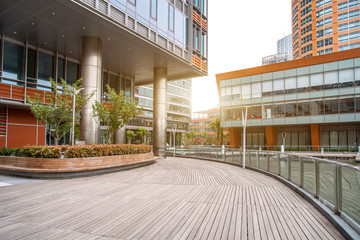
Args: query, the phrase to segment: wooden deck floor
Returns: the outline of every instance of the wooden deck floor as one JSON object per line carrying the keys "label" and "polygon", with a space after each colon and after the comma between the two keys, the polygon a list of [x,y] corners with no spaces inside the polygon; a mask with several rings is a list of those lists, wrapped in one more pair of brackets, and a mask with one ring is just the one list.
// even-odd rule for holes
{"label": "wooden deck floor", "polygon": [[76,179],[58,180],[10,186],[0,187],[0,239],[87,239],[240,239],[343,239],[339,232],[316,210],[306,201],[284,185],[276,180],[256,172],[225,164],[198,160],[175,158],[169,158],[146,167],[110,174]]}

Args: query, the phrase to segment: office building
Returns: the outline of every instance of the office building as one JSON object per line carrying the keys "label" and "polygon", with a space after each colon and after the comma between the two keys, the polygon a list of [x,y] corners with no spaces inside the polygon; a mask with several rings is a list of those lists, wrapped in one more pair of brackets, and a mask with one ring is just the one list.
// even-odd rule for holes
{"label": "office building", "polygon": [[[43,94],[44,91],[52,92],[48,78],[52,77],[58,81],[61,76],[70,84],[80,77],[84,77],[83,84],[85,94],[96,89],[96,94],[81,111],[80,138],[88,144],[99,143],[101,130],[92,115],[91,105],[96,101],[101,101],[106,83],[118,91],[124,90],[127,96],[133,98],[135,86],[154,84],[153,122],[154,154],[163,156],[165,150],[167,125],[166,102],[167,82],[207,75],[207,1],[157,0],[62,0],[56,1],[36,0],[28,1],[16,0],[12,1],[0,0],[1,67],[0,102],[2,109],[0,146],[16,147],[28,144],[45,144],[45,128],[33,118],[24,95]],[[124,137],[123,129],[116,134],[115,141],[120,143]]]}
{"label": "office building", "polygon": [[277,54],[270,55],[263,58],[262,61],[262,65],[266,65],[278,63],[287,61],[292,60],[292,36],[291,34],[277,41]]}
{"label": "office building", "polygon": [[[191,107],[192,79],[187,79],[185,80],[176,80],[167,83],[167,143],[172,146],[173,144],[173,132],[175,131],[176,146],[181,144],[182,134],[189,132],[191,116]],[[153,119],[153,86],[151,83],[150,85],[138,86],[135,87],[135,100],[142,109],[141,113],[137,118],[130,121],[126,128],[127,129],[135,131],[140,127],[147,129],[149,131],[147,139],[148,143],[152,143],[152,139],[151,137],[153,130],[152,126],[153,124],[152,117]]]}
{"label": "office building", "polygon": [[296,59],[308,57],[346,50],[360,47],[360,7],[359,0],[292,0],[292,19],[293,53],[293,59]]}
{"label": "office building", "polygon": [[220,99],[221,117],[221,126],[229,129],[231,146],[241,146],[243,125],[241,119],[242,110],[248,107],[246,138],[246,145],[253,148],[257,148],[264,145],[271,149],[279,149],[283,143],[287,149],[309,149],[318,150],[322,147],[338,150],[339,148],[348,151],[356,151],[360,143],[360,52],[358,48],[305,59],[301,59],[270,65],[240,70],[216,75]]}
{"label": "office building", "polygon": [[217,118],[220,117],[220,109],[218,106],[217,108],[201,111],[193,112],[192,116],[191,125],[191,130],[194,131],[198,138],[201,133],[206,133],[208,137],[216,138],[216,132],[215,132],[211,129],[210,124],[212,122]]}

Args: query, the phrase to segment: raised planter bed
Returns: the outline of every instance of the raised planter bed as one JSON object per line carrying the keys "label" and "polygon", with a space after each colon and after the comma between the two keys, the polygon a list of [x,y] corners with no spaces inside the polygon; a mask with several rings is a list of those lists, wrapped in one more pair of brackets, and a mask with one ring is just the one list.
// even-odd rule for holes
{"label": "raised planter bed", "polygon": [[92,175],[100,173],[110,172],[122,170],[154,163],[157,158],[151,153],[108,156],[82,158],[32,158],[8,156],[0,156],[0,171],[15,175],[27,176],[29,177],[52,178],[77,177],[78,176]]}

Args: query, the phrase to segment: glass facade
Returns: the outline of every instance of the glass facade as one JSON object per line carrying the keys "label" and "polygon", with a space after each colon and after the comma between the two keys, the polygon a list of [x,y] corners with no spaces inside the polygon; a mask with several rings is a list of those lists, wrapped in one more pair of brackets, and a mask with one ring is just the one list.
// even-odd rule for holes
{"label": "glass facade", "polygon": [[[360,120],[360,57],[346,60],[290,69],[281,71],[265,73],[220,81],[220,89],[221,123],[223,127],[242,127],[242,113],[248,106],[247,125],[251,128],[257,126],[275,126],[278,130],[279,126],[285,126],[284,132],[289,133],[287,141],[293,146],[310,145],[311,134],[309,129],[305,130],[306,134],[295,129],[288,131],[294,125],[308,127],[313,124],[320,124],[322,136],[328,135],[331,142],[321,142],[325,146],[353,146],[359,143],[360,139],[356,137],[358,133],[341,132],[342,126],[352,125],[355,131],[360,130],[360,124],[351,125]],[[329,131],[322,129],[323,125],[330,126]],[[279,146],[279,138],[277,137],[277,143]],[[277,131],[277,135],[282,132]]]}
{"label": "glass facade", "polygon": [[34,46],[29,46],[25,47],[25,45],[16,41],[0,39],[4,47],[1,61],[2,65],[2,74],[0,80],[3,83],[12,85],[25,86],[43,91],[53,91],[49,78],[52,78],[60,84],[60,79],[64,79],[67,83],[72,84],[79,78],[79,62],[76,60],[67,58],[60,56],[56,59],[56,52],[46,52],[42,49],[38,49]]}

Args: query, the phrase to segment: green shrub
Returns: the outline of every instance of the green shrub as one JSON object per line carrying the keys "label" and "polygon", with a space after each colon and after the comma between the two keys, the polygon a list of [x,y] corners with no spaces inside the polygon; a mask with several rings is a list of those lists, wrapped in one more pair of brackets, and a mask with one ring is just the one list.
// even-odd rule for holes
{"label": "green shrub", "polygon": [[17,149],[16,154],[17,156],[37,158],[59,158],[62,152],[64,152],[66,158],[91,157],[107,156],[116,155],[136,154],[145,153],[151,152],[151,146],[147,145],[118,144],[113,145],[90,145],[70,146],[66,145],[56,146],[25,146],[21,148]]}
{"label": "green shrub", "polygon": [[105,145],[84,145],[68,147],[65,152],[65,157],[69,158],[88,157],[108,156],[115,155],[138,154],[151,152],[151,146],[147,145],[143,145],[121,144],[117,144],[109,145],[103,144]]}
{"label": "green shrub", "polygon": [[17,154],[20,149],[21,148],[11,148],[3,147],[1,151],[0,150],[0,155],[9,156],[13,155],[13,156],[17,155]]}

